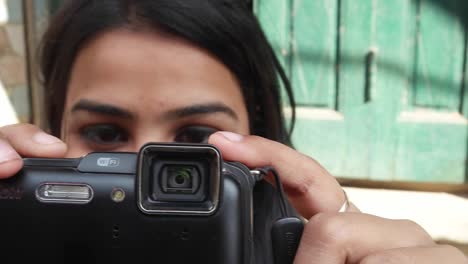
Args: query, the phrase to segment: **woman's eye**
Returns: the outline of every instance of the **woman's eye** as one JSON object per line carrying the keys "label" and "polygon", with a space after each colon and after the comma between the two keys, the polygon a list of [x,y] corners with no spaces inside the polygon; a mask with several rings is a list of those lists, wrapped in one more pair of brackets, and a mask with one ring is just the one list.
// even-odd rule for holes
{"label": "woman's eye", "polygon": [[180,130],[177,134],[174,140],[175,142],[190,143],[207,143],[208,141],[209,136],[219,130],[210,127],[200,126],[189,126],[191,127],[186,127]]}
{"label": "woman's eye", "polygon": [[120,143],[124,142],[128,140],[128,135],[125,130],[117,126],[113,125],[91,125],[93,126],[88,126],[82,129],[80,133],[82,138],[93,143],[98,144],[113,144]]}

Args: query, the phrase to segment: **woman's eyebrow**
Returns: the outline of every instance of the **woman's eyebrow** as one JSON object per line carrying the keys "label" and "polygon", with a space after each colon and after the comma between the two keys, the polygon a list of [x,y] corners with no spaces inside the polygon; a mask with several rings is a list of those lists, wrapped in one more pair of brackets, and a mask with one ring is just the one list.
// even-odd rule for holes
{"label": "woman's eyebrow", "polygon": [[82,99],[76,103],[73,107],[71,111],[72,113],[78,111],[85,111],[94,113],[114,116],[123,118],[132,119],[134,118],[134,114],[126,110],[116,106],[108,104],[101,103],[85,99]]}
{"label": "woman's eyebrow", "polygon": [[[197,104],[170,110],[162,115],[167,119],[178,119],[187,117],[195,115],[200,115],[218,113],[222,113],[226,114],[236,120],[240,120],[234,110],[224,104],[220,103],[207,103],[205,104]],[[80,99],[72,108],[71,112],[81,111],[85,111],[100,114],[109,115],[122,118],[133,119],[135,118],[134,114],[129,111],[124,109],[117,106],[112,105],[93,101],[86,99]]]}
{"label": "woman's eyebrow", "polygon": [[196,115],[210,114],[217,113],[222,113],[226,114],[236,120],[239,119],[237,115],[234,110],[224,104],[220,103],[208,103],[204,104],[197,104],[171,110],[164,114],[164,117],[168,119],[176,119]]}

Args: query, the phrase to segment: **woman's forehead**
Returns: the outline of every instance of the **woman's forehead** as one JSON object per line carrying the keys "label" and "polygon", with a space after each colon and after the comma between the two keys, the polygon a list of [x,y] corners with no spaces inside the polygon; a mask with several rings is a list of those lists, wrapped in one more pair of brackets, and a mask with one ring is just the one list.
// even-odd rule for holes
{"label": "woman's forehead", "polygon": [[171,107],[184,105],[218,101],[234,109],[240,109],[240,115],[246,114],[244,102],[239,84],[234,76],[227,67],[206,51],[178,38],[151,32],[140,32],[121,29],[104,33],[89,43],[79,52],[72,69],[68,90],[66,108],[70,108],[75,103],[83,98],[100,100],[137,109],[144,105],[152,107],[156,105],[160,108],[166,106]]}

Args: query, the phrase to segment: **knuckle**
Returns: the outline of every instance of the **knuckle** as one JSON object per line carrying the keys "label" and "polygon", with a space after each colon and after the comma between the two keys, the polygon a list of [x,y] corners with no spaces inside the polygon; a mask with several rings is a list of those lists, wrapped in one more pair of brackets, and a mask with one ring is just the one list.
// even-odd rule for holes
{"label": "knuckle", "polygon": [[311,176],[310,178],[296,179],[296,181],[287,186],[285,186],[285,189],[290,196],[297,198],[303,197],[307,197],[312,189],[309,187],[313,185],[313,179],[309,179],[312,178]]}
{"label": "knuckle", "polygon": [[19,124],[15,124],[4,126],[5,127],[0,127],[0,133],[3,134],[4,137],[8,138],[9,135],[13,135],[19,133],[32,133],[37,131],[40,129],[36,126],[28,123],[17,123]]}
{"label": "knuckle", "polygon": [[372,254],[365,257],[358,263],[361,264],[403,264],[401,263],[410,264],[415,264],[415,260],[410,256],[400,251],[395,251],[387,252],[389,251],[385,252],[381,252]]}
{"label": "knuckle", "polygon": [[454,246],[450,245],[443,244],[438,246],[447,256],[452,256],[454,261],[454,263],[467,264],[468,264],[468,258],[461,250]]}
{"label": "knuckle", "polygon": [[399,223],[413,229],[417,229],[420,228],[419,223],[418,225],[415,221],[407,219],[400,219],[402,220],[397,220]]}
{"label": "knuckle", "polygon": [[11,147],[11,144],[9,140],[6,135],[4,135],[0,130],[0,143],[2,143],[2,145],[6,145],[7,147]]}
{"label": "knuckle", "polygon": [[420,243],[427,244],[434,244],[434,242],[431,236],[417,223],[411,220],[405,219],[401,220],[395,220],[407,230],[411,231],[411,237],[416,241]]}
{"label": "knuckle", "polygon": [[314,240],[318,241],[322,244],[327,245],[337,245],[343,243],[346,239],[348,235],[347,228],[348,224],[345,218],[341,215],[336,214],[332,213],[318,213],[312,217],[309,221],[306,226],[306,232],[312,236]]}
{"label": "knuckle", "polygon": [[283,160],[282,163],[287,164],[291,164],[290,169],[288,172],[289,175],[296,175],[293,181],[284,187],[287,192],[289,196],[297,198],[303,198],[308,199],[312,193],[312,191],[318,189],[313,187],[318,184],[316,177],[311,177],[307,175],[310,173],[304,173],[300,176],[298,176],[298,169],[296,168],[301,168],[299,171],[307,172],[310,171],[309,168],[304,168],[304,164],[317,163],[310,158],[306,156],[301,153],[296,153],[298,154],[295,159]]}
{"label": "knuckle", "polygon": [[4,126],[1,128],[0,129],[3,129],[8,130],[21,128],[22,129],[30,127],[34,127],[34,125],[27,123],[15,123],[17,124],[13,124],[5,126]]}

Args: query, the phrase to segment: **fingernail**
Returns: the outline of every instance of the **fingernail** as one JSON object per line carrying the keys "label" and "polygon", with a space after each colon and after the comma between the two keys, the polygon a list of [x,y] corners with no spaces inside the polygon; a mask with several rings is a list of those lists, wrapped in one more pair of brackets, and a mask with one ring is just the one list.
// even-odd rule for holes
{"label": "fingernail", "polygon": [[16,152],[10,145],[5,142],[0,140],[0,163],[5,163],[3,162],[11,161],[16,159],[20,159],[20,157]]}
{"label": "fingernail", "polygon": [[61,142],[58,138],[42,132],[37,132],[33,137],[34,142],[38,143],[39,144],[47,144],[45,145],[57,143]]}
{"label": "fingernail", "polygon": [[241,135],[236,133],[224,131],[220,132],[218,132],[222,135],[227,139],[233,142],[238,142],[242,141],[244,137]]}

